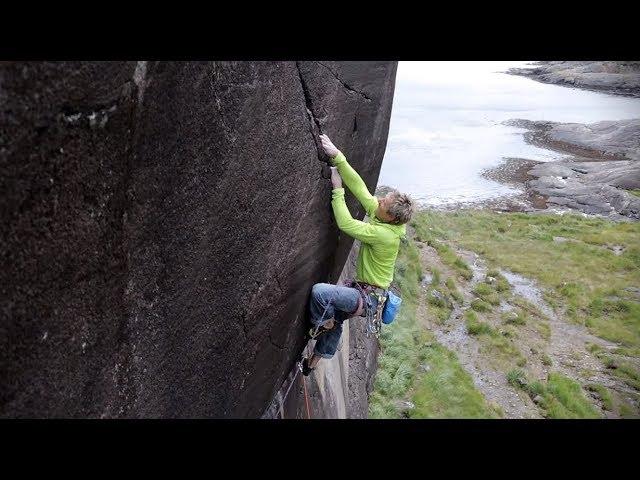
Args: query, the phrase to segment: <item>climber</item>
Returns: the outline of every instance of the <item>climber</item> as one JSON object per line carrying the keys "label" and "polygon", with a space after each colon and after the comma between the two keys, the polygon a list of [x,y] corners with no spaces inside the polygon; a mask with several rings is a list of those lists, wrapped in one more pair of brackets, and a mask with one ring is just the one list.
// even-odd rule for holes
{"label": "climber", "polygon": [[[344,286],[317,282],[312,289],[309,310],[315,336],[309,335],[317,339],[311,359],[304,358],[300,367],[305,377],[313,371],[321,358],[332,358],[338,346],[344,320],[353,317],[380,313],[378,306],[379,299],[384,299],[392,281],[400,240],[406,233],[406,225],[415,211],[415,202],[407,195],[394,190],[380,198],[371,195],[362,179],[349,164],[344,154],[338,150],[326,135],[320,135],[321,147],[331,159],[332,207],[338,228],[345,233],[361,242],[356,265],[356,279]],[[352,218],[345,202],[345,191],[342,185],[343,178],[345,184],[363,206],[369,218],[368,223]]]}

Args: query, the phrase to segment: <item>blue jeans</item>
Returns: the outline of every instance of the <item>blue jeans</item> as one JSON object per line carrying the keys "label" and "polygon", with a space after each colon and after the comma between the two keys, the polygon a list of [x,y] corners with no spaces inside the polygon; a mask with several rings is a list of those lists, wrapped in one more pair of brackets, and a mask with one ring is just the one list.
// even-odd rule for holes
{"label": "blue jeans", "polygon": [[[314,326],[322,325],[329,319],[334,318],[334,327],[320,336],[316,342],[314,352],[318,356],[328,359],[333,357],[337,349],[341,335],[344,321],[352,316],[358,308],[361,295],[358,289],[349,287],[324,283],[318,283],[313,286],[310,303],[310,319]],[[377,299],[370,295],[368,299],[369,307],[375,309],[377,305]],[[363,307],[367,309],[366,303]]]}

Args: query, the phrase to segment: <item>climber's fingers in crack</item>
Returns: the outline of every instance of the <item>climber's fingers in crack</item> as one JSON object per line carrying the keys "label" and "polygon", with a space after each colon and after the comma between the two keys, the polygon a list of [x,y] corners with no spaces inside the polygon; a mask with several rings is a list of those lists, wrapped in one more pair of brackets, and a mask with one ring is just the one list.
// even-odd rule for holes
{"label": "climber's fingers in crack", "polygon": [[323,134],[320,135],[321,144],[326,154],[332,157],[335,157],[339,152],[338,150],[335,146],[327,136]]}

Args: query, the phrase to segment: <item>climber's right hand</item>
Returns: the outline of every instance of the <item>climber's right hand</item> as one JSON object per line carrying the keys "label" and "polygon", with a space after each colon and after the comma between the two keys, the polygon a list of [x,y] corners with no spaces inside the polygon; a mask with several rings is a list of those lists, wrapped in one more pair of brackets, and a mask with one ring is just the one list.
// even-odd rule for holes
{"label": "climber's right hand", "polygon": [[338,155],[339,151],[331,141],[327,135],[322,134],[319,136],[321,143],[321,144],[326,154],[332,158],[333,158]]}

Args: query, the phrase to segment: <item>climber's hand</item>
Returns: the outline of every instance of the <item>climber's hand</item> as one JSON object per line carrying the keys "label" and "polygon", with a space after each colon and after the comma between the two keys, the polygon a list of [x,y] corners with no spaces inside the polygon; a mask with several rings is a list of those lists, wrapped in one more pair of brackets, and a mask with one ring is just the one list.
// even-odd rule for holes
{"label": "climber's hand", "polygon": [[338,188],[342,188],[342,180],[340,175],[337,169],[337,167],[330,167],[331,169],[331,179],[332,185],[334,189]]}
{"label": "climber's hand", "polygon": [[321,141],[322,146],[326,154],[332,158],[333,158],[338,155],[339,151],[334,145],[331,141],[327,135],[321,134],[319,137]]}

